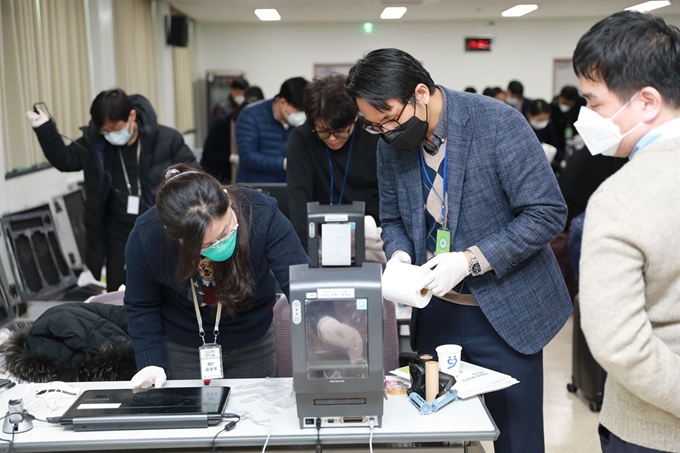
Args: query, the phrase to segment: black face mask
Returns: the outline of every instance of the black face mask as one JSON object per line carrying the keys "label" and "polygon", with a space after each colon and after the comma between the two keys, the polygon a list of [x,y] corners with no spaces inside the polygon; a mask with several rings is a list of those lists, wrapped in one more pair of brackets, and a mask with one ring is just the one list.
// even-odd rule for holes
{"label": "black face mask", "polygon": [[[426,138],[428,129],[428,121],[419,119],[415,114],[404,123],[393,130],[381,133],[381,137],[389,144],[400,150],[410,151],[417,148],[420,143]],[[429,111],[426,105],[426,118],[429,118]]]}

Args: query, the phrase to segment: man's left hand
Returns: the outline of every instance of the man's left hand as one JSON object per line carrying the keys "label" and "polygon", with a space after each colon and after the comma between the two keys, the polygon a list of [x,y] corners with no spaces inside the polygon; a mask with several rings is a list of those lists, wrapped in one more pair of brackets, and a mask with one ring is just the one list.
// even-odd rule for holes
{"label": "man's left hand", "polygon": [[435,296],[442,297],[467,276],[469,275],[469,267],[468,260],[464,252],[450,252],[446,253],[440,253],[421,266],[427,268],[432,269],[424,281],[428,282],[425,287],[431,290]]}

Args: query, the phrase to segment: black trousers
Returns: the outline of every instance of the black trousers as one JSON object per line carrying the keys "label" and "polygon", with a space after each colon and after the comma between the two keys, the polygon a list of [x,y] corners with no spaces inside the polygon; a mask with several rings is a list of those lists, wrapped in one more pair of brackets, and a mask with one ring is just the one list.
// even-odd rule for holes
{"label": "black trousers", "polygon": [[120,286],[126,283],[125,256],[125,247],[130,233],[135,223],[122,222],[111,219],[107,221],[106,233],[107,237],[106,274],[106,280],[107,292],[117,291]]}
{"label": "black trousers", "polygon": [[126,279],[125,260],[124,255],[126,240],[125,238],[109,238],[107,247],[106,268],[106,282],[107,292],[117,291],[120,286],[126,283]]}

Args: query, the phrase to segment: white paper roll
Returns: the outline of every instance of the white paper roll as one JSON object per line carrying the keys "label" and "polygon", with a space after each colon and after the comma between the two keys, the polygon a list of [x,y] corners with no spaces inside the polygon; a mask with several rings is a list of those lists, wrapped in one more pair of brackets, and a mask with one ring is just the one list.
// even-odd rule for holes
{"label": "white paper roll", "polygon": [[422,287],[425,275],[431,270],[418,266],[397,262],[391,262],[386,268],[382,276],[382,294],[384,299],[418,308],[424,308],[429,302],[432,296],[432,292]]}

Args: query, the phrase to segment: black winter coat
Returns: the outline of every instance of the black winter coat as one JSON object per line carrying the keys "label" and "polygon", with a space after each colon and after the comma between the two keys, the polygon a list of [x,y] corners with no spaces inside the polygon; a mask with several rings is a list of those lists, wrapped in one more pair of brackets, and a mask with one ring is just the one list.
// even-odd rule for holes
{"label": "black winter coat", "polygon": [[[116,148],[105,140],[93,122],[81,128],[83,136],[67,146],[60,135],[55,123],[51,121],[35,129],[36,134],[46,158],[56,169],[66,172],[83,170],[86,201],[84,221],[86,232],[86,250],[85,263],[96,279],[99,279],[106,254],[106,229],[104,223],[104,217],[107,199],[111,191],[111,183],[110,176],[116,152]],[[141,141],[140,174],[143,202],[140,206],[140,214],[155,203],[154,193],[162,180],[166,168],[177,163],[184,163],[198,167],[194,154],[184,142],[181,134],[176,130],[158,124],[156,113],[148,100],[139,94],[130,96],[137,114],[137,122]]]}
{"label": "black winter coat", "polygon": [[10,326],[10,337],[0,346],[0,350],[5,356],[5,366],[10,373],[21,379],[36,382],[47,382],[55,380],[70,381],[82,381],[129,380],[136,371],[133,348],[127,332],[128,325],[123,306],[98,303],[67,303],[55,306],[47,310],[33,323],[20,323]]}

